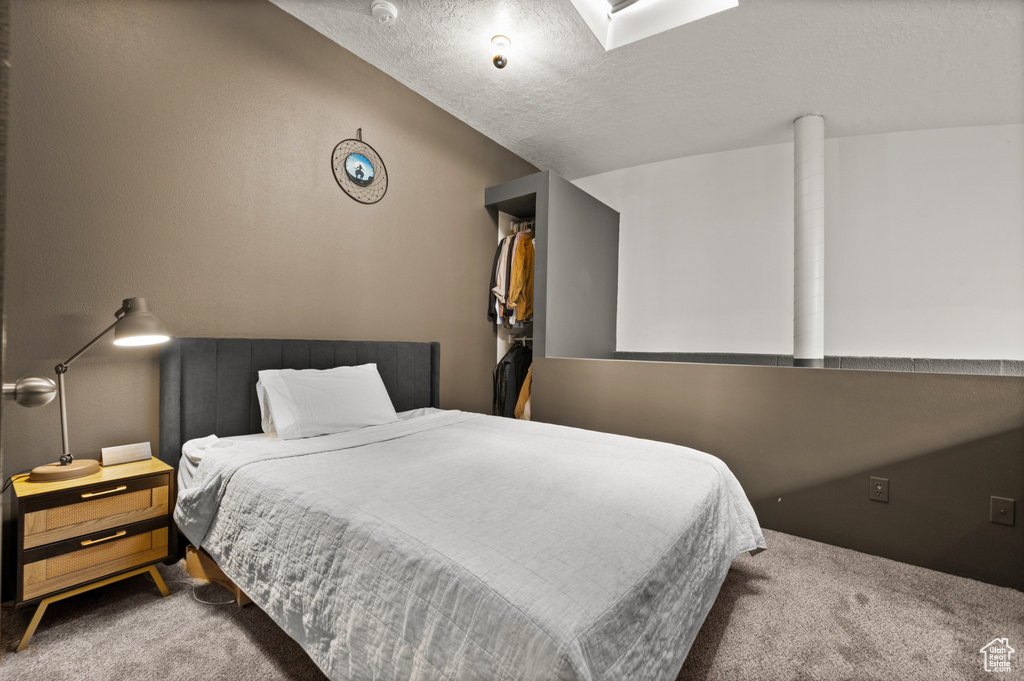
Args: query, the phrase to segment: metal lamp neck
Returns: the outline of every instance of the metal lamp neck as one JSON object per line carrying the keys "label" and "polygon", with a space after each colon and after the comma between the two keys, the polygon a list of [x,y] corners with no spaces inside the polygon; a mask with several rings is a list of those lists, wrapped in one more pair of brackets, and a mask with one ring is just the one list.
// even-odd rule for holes
{"label": "metal lamp neck", "polygon": [[59,375],[67,372],[69,365],[83,354],[119,323],[124,313],[122,308],[118,311],[122,314],[110,325],[69,358],[54,368]]}
{"label": "metal lamp neck", "polygon": [[60,459],[61,465],[69,465],[74,458],[70,452],[67,421],[67,412],[64,383],[64,376],[68,371],[70,364],[83,354],[118,324],[126,312],[125,305],[114,314],[117,318],[114,322],[65,361],[55,366],[55,372],[57,376],[57,389],[61,424],[62,446],[62,455]]}

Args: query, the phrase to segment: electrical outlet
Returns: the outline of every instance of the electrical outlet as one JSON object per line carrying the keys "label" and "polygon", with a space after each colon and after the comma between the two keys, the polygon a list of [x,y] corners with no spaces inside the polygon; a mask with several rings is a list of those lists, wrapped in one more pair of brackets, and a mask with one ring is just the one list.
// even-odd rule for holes
{"label": "electrical outlet", "polygon": [[885,478],[875,477],[870,477],[869,498],[871,500],[888,503],[889,499],[889,480]]}
{"label": "electrical outlet", "polygon": [[1015,507],[1015,502],[1013,499],[990,496],[990,522],[1012,526],[1014,525]]}

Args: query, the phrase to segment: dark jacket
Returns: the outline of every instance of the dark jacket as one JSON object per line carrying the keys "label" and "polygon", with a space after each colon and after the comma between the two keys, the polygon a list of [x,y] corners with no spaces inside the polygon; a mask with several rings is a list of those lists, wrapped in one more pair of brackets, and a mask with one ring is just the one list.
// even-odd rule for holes
{"label": "dark jacket", "polygon": [[492,414],[500,416],[514,418],[515,407],[529,368],[532,362],[532,351],[527,347],[520,345],[515,345],[505,354],[495,367],[493,371],[494,395]]}

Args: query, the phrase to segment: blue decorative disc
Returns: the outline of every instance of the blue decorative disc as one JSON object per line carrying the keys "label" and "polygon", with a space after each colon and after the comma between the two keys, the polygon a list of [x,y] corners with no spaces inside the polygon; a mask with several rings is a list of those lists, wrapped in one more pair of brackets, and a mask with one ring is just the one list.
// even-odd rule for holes
{"label": "blue decorative disc", "polygon": [[350,153],[345,160],[345,170],[350,179],[357,184],[364,187],[369,186],[373,179],[374,175],[374,171],[373,164],[363,154],[357,153]]}

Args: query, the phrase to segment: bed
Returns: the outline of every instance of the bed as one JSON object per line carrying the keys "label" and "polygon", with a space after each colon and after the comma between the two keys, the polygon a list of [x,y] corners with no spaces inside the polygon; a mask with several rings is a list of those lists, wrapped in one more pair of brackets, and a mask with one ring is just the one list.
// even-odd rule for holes
{"label": "bed", "polygon": [[[744,492],[725,464],[710,455],[678,446],[551,425],[438,409],[440,347],[435,343],[180,338],[161,352],[161,458],[178,469],[179,493],[174,518],[188,541],[205,549],[228,577],[300,644],[328,677],[337,680],[552,680],[674,680],[735,556],[765,548],[763,535]],[[322,369],[375,363],[399,418],[393,422],[314,437],[288,440],[263,435],[255,382],[260,369]]]}

